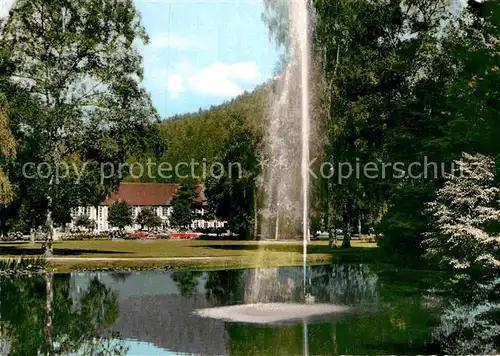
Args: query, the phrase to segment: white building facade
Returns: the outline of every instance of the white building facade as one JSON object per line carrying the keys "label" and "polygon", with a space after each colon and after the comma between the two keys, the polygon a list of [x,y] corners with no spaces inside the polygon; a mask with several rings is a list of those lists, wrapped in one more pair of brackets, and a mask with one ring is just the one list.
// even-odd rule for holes
{"label": "white building facade", "polygon": [[[137,231],[142,227],[134,222],[140,211],[145,208],[152,208],[162,220],[162,225],[160,229],[165,230],[170,229],[170,217],[172,213],[172,209],[170,203],[177,190],[178,185],[172,184],[148,183],[122,183],[117,191],[115,192],[97,207],[89,206],[76,208],[71,212],[72,220],[68,227],[73,230],[78,228],[74,225],[78,216],[85,215],[95,222],[95,232],[105,232],[115,229],[108,223],[108,215],[110,206],[117,201],[126,201],[132,208],[132,213],[133,225],[125,228],[128,231]],[[194,230],[202,228],[222,228],[226,226],[225,222],[217,220],[205,220],[204,217],[206,212],[205,205],[205,200],[202,187],[199,188],[197,203],[195,210],[196,218],[192,223],[190,227]]]}

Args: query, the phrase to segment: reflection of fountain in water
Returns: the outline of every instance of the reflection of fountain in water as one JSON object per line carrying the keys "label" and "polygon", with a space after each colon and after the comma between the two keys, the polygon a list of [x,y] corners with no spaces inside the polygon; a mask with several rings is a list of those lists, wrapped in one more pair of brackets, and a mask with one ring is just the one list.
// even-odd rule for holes
{"label": "reflection of fountain in water", "polygon": [[[378,276],[371,272],[367,265],[347,264],[345,265],[330,265],[309,267],[307,273],[310,285],[306,293],[313,294],[318,302],[323,302],[354,306],[367,305],[376,305],[378,301]],[[303,301],[305,297],[301,282],[305,279],[303,270],[295,267],[281,267],[269,269],[250,269],[243,275],[243,283],[245,284],[244,303],[261,303],[284,302],[289,303]]]}
{"label": "reflection of fountain in water", "polygon": [[[316,298],[316,303],[304,303],[305,296],[301,281],[305,280],[302,269],[295,267],[285,267],[270,269],[250,269],[243,274],[241,283],[245,285],[243,300],[244,304],[198,310],[197,314],[201,316],[248,323],[277,323],[308,322],[312,320],[328,320],[351,313],[357,312],[358,307],[376,306],[378,299],[378,281],[376,275],[372,274],[367,267],[359,265],[312,266],[308,272],[311,277],[311,292]],[[304,337],[308,336],[305,329]],[[305,323],[303,328],[307,329]]]}

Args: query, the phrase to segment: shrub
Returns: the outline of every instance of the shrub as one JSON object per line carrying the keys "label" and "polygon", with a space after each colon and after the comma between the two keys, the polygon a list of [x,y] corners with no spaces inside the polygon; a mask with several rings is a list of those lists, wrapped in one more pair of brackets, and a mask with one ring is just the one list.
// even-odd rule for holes
{"label": "shrub", "polygon": [[23,233],[20,231],[17,231],[13,232],[9,232],[8,236],[7,234],[7,239],[10,240],[22,240],[23,236]]}
{"label": "shrub", "polygon": [[47,264],[47,260],[43,257],[32,258],[22,257],[18,259],[0,260],[0,271],[7,273],[37,272],[42,271],[46,268]]}

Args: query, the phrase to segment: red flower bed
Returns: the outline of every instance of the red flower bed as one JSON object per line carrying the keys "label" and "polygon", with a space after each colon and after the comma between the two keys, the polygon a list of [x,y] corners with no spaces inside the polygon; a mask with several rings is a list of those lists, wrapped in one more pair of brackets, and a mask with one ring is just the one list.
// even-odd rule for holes
{"label": "red flower bed", "polygon": [[137,238],[144,239],[148,237],[149,235],[149,234],[142,232],[138,232],[134,233],[131,233],[130,236],[132,238]]}
{"label": "red flower bed", "polygon": [[202,234],[198,233],[191,233],[187,232],[183,233],[181,232],[177,232],[179,233],[170,233],[169,236],[173,239],[193,239],[198,237]]}

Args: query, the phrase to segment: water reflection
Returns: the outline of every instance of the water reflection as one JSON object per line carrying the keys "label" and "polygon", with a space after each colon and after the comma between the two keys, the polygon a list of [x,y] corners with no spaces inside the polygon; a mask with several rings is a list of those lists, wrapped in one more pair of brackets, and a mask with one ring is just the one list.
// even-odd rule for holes
{"label": "water reflection", "polygon": [[1,276],[0,281],[0,320],[3,348],[11,355],[56,354],[67,354],[81,350],[88,350],[89,354],[112,354],[119,355],[126,354],[126,350],[118,343],[109,344],[105,342],[114,336],[107,332],[107,328],[115,321],[118,315],[117,302],[117,296],[110,289],[95,279],[89,280],[88,287],[82,291],[77,304],[72,300],[71,275],[56,275],[48,274],[44,276]]}
{"label": "water reflection", "polygon": [[433,290],[432,297],[442,304],[443,308],[440,318],[440,324],[433,332],[433,337],[445,353],[450,354],[496,354],[500,341],[500,277],[496,274],[477,276],[462,274],[457,274],[448,280],[442,289]]}
{"label": "water reflection", "polygon": [[163,271],[115,273],[82,273],[29,276],[0,276],[0,354],[22,355],[43,354],[89,355],[164,354],[243,355],[282,354],[370,354],[491,353],[499,341],[499,278],[495,276],[476,277],[461,275],[443,278],[435,273],[378,269],[374,266],[359,265],[312,266],[308,272],[310,289],[317,302],[374,308],[377,312],[363,313],[336,320],[323,320],[314,323],[278,326],[247,325],[203,318],[193,315],[193,310],[253,302],[292,302],[300,298],[303,270],[299,267],[201,272],[187,271]]}

